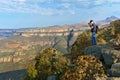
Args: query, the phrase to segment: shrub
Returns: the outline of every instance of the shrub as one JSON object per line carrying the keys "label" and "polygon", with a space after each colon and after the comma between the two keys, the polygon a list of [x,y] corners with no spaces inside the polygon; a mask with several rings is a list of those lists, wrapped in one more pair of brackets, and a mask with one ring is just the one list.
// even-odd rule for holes
{"label": "shrub", "polygon": [[76,59],[77,56],[84,55],[84,49],[89,46],[91,45],[91,41],[90,36],[91,35],[89,31],[88,31],[86,32],[85,32],[79,35],[76,41],[72,46],[71,51],[71,60]]}
{"label": "shrub", "polygon": [[27,68],[27,78],[26,76],[25,80],[37,80],[37,70],[36,70],[34,65],[29,64]]}
{"label": "shrub", "polygon": [[55,75],[59,78],[60,75],[65,72],[65,71],[68,67],[69,63],[69,60],[65,57],[63,57],[62,53],[61,53],[58,51],[52,48],[45,48],[47,49],[43,49],[40,53],[40,55],[36,57],[36,62],[35,67],[37,70],[38,74],[38,78],[42,80],[46,80],[49,75]]}
{"label": "shrub", "polygon": [[79,56],[74,62],[74,67],[66,71],[65,73],[61,78],[61,80],[94,80],[99,77],[106,77],[102,63],[99,59],[94,57],[95,56]]}

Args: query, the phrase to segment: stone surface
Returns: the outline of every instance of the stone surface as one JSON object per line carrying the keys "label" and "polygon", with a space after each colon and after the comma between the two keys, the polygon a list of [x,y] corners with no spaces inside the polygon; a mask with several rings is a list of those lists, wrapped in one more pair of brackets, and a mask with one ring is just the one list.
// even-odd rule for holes
{"label": "stone surface", "polygon": [[115,50],[115,49],[111,47],[110,49],[110,47],[108,48],[104,46],[95,45],[97,46],[92,46],[85,48],[84,52],[85,52],[86,55],[93,55],[100,58],[100,59],[104,59],[105,64],[108,65],[108,66],[114,64],[112,63],[116,63],[120,62],[120,51],[119,50]]}
{"label": "stone surface", "polygon": [[109,77],[105,80],[120,80],[120,77]]}
{"label": "stone surface", "polygon": [[110,74],[111,76],[120,77],[120,63],[116,63],[114,64],[113,64],[110,70]]}
{"label": "stone surface", "polygon": [[108,78],[96,78],[96,80],[106,80]]}
{"label": "stone surface", "polygon": [[92,55],[100,58],[100,60],[102,60],[105,66],[107,72],[110,76],[115,77],[120,77],[120,50],[115,50],[114,47],[106,46],[98,45],[94,45],[96,46],[90,46],[85,49],[84,52],[86,55]]}
{"label": "stone surface", "polygon": [[115,63],[119,62],[120,56],[120,51],[111,49],[102,49],[102,53],[104,60],[104,61],[107,66],[110,66]]}
{"label": "stone surface", "polygon": [[50,76],[48,76],[47,80],[56,80],[56,76],[52,75]]}
{"label": "stone surface", "polygon": [[87,48],[86,47],[84,51],[86,55],[93,55],[97,57],[101,58],[102,56],[101,52],[102,48],[101,46],[91,46]]}

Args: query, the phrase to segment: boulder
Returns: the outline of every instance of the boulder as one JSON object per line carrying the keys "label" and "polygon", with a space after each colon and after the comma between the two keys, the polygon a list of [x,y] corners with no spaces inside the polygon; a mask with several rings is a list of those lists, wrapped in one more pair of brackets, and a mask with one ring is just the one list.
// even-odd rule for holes
{"label": "boulder", "polygon": [[104,46],[97,45],[93,46],[90,46],[86,48],[85,47],[84,53],[87,55],[91,55],[101,58],[99,59],[105,61],[103,62],[106,66],[111,67],[112,64],[120,62],[120,51],[118,50],[113,49],[115,48],[108,46]]}
{"label": "boulder", "polygon": [[115,63],[118,63],[120,58],[120,51],[112,49],[102,49],[102,53],[101,51],[104,61],[104,62],[106,66],[110,66]]}
{"label": "boulder", "polygon": [[114,77],[110,78],[105,79],[107,80],[120,80],[120,78],[118,77]]}
{"label": "boulder", "polygon": [[[120,50],[115,50],[114,47],[107,46],[101,45],[96,45],[94,46],[90,46],[86,48],[85,49],[84,51],[85,55],[92,55],[98,57],[99,57],[99,59],[103,62],[106,69],[107,74],[108,74],[113,77],[120,77]],[[112,79],[107,79],[110,80]],[[117,80],[116,78],[115,80]]]}
{"label": "boulder", "polygon": [[50,75],[52,76],[48,76],[47,80],[56,80],[56,76],[54,75]]}
{"label": "boulder", "polygon": [[116,64],[112,64],[112,66],[110,70],[110,75],[116,77],[120,77],[120,63],[114,63]]}
{"label": "boulder", "polygon": [[101,54],[102,48],[101,46],[94,45],[96,46],[90,46],[86,48],[85,47],[84,53],[87,55],[93,55],[93,56],[101,58],[102,56],[102,52]]}
{"label": "boulder", "polygon": [[107,80],[107,78],[96,78],[96,80]]}
{"label": "boulder", "polygon": [[108,77],[106,78],[98,78],[95,80],[120,80],[120,77]]}

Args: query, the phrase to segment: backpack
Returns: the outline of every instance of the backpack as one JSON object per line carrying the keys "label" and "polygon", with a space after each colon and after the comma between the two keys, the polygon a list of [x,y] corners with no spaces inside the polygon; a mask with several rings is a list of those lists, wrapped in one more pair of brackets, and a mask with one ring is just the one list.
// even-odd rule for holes
{"label": "backpack", "polygon": [[98,25],[96,25],[96,34],[98,30],[99,29]]}
{"label": "backpack", "polygon": [[[96,34],[99,28],[98,25],[95,25],[96,30]],[[92,28],[91,31],[92,33],[94,30],[94,28]]]}

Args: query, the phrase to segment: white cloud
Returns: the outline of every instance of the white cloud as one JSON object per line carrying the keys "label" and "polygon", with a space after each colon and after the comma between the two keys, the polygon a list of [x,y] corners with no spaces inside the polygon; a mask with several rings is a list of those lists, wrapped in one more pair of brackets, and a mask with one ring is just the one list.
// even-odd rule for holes
{"label": "white cloud", "polygon": [[120,3],[120,0],[107,0],[113,3]]}
{"label": "white cloud", "polygon": [[[120,0],[0,0],[0,12],[5,12],[16,13],[14,12],[19,13],[31,13],[45,15],[63,14],[69,13],[74,14],[75,14],[75,12],[74,8],[92,8],[92,7],[105,5],[107,4],[120,3]],[[40,4],[47,4],[42,6]],[[49,6],[47,5],[51,5]],[[52,8],[51,6],[52,5]]]}
{"label": "white cloud", "polygon": [[[53,4],[51,2],[54,2],[56,0],[35,0],[37,1],[29,0],[4,0],[0,1],[0,12],[5,12],[16,13],[14,12],[19,13],[31,13],[44,15],[48,15],[61,14],[67,13],[71,12],[73,15],[73,11],[68,10],[70,9],[63,11],[65,10],[59,10],[57,9],[58,8],[54,9],[50,7],[46,7],[48,8],[42,6],[42,7],[37,3],[39,2],[40,3],[47,2],[45,3],[49,2],[49,5],[51,3],[52,6]],[[68,8],[69,6],[69,4],[65,3],[67,4],[62,4],[63,7]]]}
{"label": "white cloud", "polygon": [[63,3],[58,6],[62,8],[69,9],[71,5],[72,4],[67,3]]}

